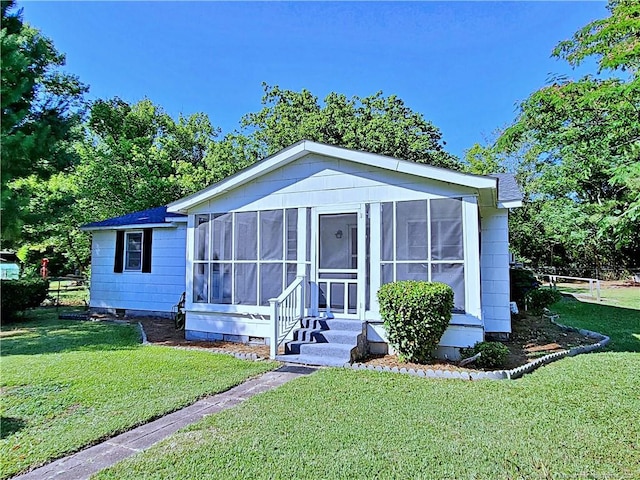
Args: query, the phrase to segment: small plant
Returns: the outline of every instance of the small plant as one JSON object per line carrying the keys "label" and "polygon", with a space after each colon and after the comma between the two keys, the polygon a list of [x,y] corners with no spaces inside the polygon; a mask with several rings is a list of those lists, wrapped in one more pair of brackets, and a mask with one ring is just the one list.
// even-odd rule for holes
{"label": "small plant", "polygon": [[526,300],[528,310],[530,311],[535,315],[542,315],[544,310],[544,309],[561,300],[562,296],[560,292],[553,288],[538,288],[527,293]]}
{"label": "small plant", "polygon": [[15,320],[19,314],[30,308],[36,308],[44,301],[47,296],[50,282],[37,278],[30,279],[10,280],[3,280],[1,286],[2,291],[0,304],[2,320],[5,322],[8,320]]}
{"label": "small plant", "polygon": [[525,303],[525,298],[528,293],[539,288],[540,284],[536,279],[532,271],[524,268],[510,268],[510,283],[511,301],[515,301],[520,308],[520,309],[524,309]]}
{"label": "small plant", "polygon": [[509,351],[508,347],[499,342],[489,342],[488,341],[475,343],[474,347],[461,349],[461,354],[463,358],[468,358],[478,354],[479,352],[480,356],[472,365],[482,368],[502,368],[505,366]]}
{"label": "small plant", "polygon": [[450,286],[436,282],[412,281],[400,281],[383,285],[378,292],[378,297],[381,315],[383,319],[389,342],[398,353],[400,360],[421,363],[426,363],[431,357],[431,353],[436,347],[448,325],[452,314],[454,293]]}

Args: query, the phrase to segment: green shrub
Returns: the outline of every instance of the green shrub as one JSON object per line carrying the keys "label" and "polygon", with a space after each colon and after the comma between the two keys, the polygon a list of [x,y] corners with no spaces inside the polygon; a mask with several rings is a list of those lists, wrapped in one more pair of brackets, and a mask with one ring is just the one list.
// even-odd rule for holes
{"label": "green shrub", "polygon": [[540,284],[536,279],[532,271],[524,268],[510,268],[510,283],[511,301],[515,301],[520,308],[524,310],[526,296],[529,292],[539,288]]}
{"label": "green shrub", "polygon": [[16,319],[19,313],[23,312],[28,309],[37,307],[44,301],[47,296],[49,287],[49,282],[38,278],[31,279],[9,280],[3,280],[0,285],[1,291],[1,314],[3,322]]}
{"label": "green shrub", "polygon": [[400,281],[383,285],[377,293],[381,312],[390,345],[396,350],[401,360],[419,363],[426,363],[431,357],[431,353],[435,349],[450,321],[453,307],[453,290],[446,284],[434,282],[414,281]]}
{"label": "green shrub", "polygon": [[473,366],[480,368],[495,369],[504,367],[509,353],[510,353],[509,349],[503,344],[499,342],[489,342],[488,341],[475,343],[474,347],[461,349],[461,354],[463,358],[469,358],[479,353],[481,354],[479,358],[473,362]]}
{"label": "green shrub", "polygon": [[541,315],[544,309],[561,300],[562,296],[560,292],[553,288],[538,288],[540,289],[533,290],[528,293],[526,297],[527,309],[535,315]]}

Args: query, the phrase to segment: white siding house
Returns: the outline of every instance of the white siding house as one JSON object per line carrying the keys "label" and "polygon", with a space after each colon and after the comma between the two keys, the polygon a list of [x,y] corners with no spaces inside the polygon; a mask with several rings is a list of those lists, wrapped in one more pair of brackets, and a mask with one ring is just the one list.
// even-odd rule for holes
{"label": "white siding house", "polygon": [[92,232],[90,307],[93,311],[133,315],[157,315],[168,316],[185,289],[185,276],[186,216],[166,213],[166,207],[159,207],[85,225],[81,229]]}
{"label": "white siding house", "polygon": [[[166,215],[185,215],[177,220],[167,218],[163,228],[154,228],[152,274],[113,273],[117,240],[114,228],[132,231],[132,225],[85,227],[94,230],[91,307],[165,311],[186,290],[186,338],[268,343],[275,357],[277,345],[293,338],[284,352],[297,350],[305,337],[318,338],[319,330],[335,328],[356,331],[358,346],[363,339],[369,351],[383,352],[388,349],[376,295],[380,285],[396,280],[427,280],[447,283],[454,289],[454,310],[451,322],[440,343],[440,354],[456,356],[457,349],[482,341],[487,333],[507,335],[511,330],[509,299],[508,209],[521,206],[521,194],[511,175],[477,176],[388,157],[303,140],[206,189],[168,205]],[[309,317],[335,321],[334,326],[308,322]],[[327,333],[321,341],[332,341]],[[296,328],[308,333],[292,333]]]}

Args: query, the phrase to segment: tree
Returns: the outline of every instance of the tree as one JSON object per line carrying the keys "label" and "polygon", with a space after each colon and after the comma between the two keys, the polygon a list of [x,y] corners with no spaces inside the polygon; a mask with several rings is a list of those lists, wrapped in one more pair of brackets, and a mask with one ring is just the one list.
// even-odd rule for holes
{"label": "tree", "polygon": [[[519,175],[525,186],[528,221],[545,226],[541,231],[550,245],[556,245],[565,253],[567,262],[583,262],[587,260],[597,266],[602,263],[622,262],[629,263],[640,257],[640,177],[639,173],[640,117],[640,80],[637,69],[640,58],[640,2],[611,0],[608,6],[612,16],[591,23],[576,33],[572,39],[560,43],[553,53],[575,66],[593,54],[599,59],[599,69],[628,73],[607,78],[599,78],[589,75],[577,80],[559,78],[531,95],[522,105],[516,121],[503,134],[496,144],[498,151],[519,157]],[[535,239],[523,240],[521,253],[526,259],[531,251],[526,245],[535,244]]]}
{"label": "tree", "polygon": [[11,0],[1,2],[1,101],[0,142],[2,202],[2,241],[16,242],[20,239],[22,222],[19,212],[26,199],[17,196],[11,186],[12,180],[34,175],[38,178],[44,179],[72,165],[75,159],[71,147],[75,126],[79,123],[83,94],[88,90],[76,77],[59,71],[65,62],[65,57],[55,49],[52,42],[38,31],[23,22],[21,11],[15,12],[15,2]]}
{"label": "tree", "polygon": [[262,99],[263,108],[258,112],[245,115],[241,123],[249,137],[253,138],[258,148],[258,157],[267,156],[298,141],[306,139],[353,149],[366,151],[448,168],[460,169],[460,165],[456,158],[445,152],[440,130],[418,113],[407,107],[403,101],[394,95],[385,98],[380,91],[371,96],[362,98],[355,96],[348,98],[344,94],[330,93],[320,105],[317,97],[305,89],[297,92],[263,84],[265,94]]}

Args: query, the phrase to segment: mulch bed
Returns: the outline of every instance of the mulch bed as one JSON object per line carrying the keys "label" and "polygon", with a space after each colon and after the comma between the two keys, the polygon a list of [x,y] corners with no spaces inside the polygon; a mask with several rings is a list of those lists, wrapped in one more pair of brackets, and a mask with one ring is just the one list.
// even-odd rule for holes
{"label": "mulch bed", "polygon": [[[509,341],[502,341],[509,349],[510,353],[503,369],[509,370],[529,363],[542,356],[552,353],[568,350],[577,346],[598,343],[597,339],[586,337],[576,332],[563,330],[549,320],[536,316],[518,315],[512,322],[512,332]],[[361,362],[368,365],[420,369],[424,369],[425,365],[416,364],[407,362],[401,362],[396,355],[386,355],[384,356],[372,356]],[[473,363],[466,368],[457,367],[456,362],[435,361],[425,366],[432,369],[439,369],[465,371],[473,370]]]}
{"label": "mulch bed", "polygon": [[[569,349],[576,346],[597,343],[596,339],[588,338],[576,332],[565,331],[548,320],[535,316],[526,316],[520,315],[512,321],[512,333],[509,341],[502,342],[509,348],[510,352],[505,369],[512,369],[530,362],[544,355]],[[141,323],[145,331],[149,343],[160,345],[187,348],[194,348],[225,352],[235,354],[254,354],[261,358],[269,358],[269,347],[264,345],[257,345],[220,341],[189,341],[184,339],[184,330],[176,330],[172,321],[166,318],[154,317],[140,317],[129,321]],[[468,371],[473,370],[472,364],[465,368],[458,367],[456,362],[436,361],[427,365],[422,365],[406,362],[400,362],[396,355],[371,356],[360,362],[367,365],[420,369],[428,368],[446,370]]]}

